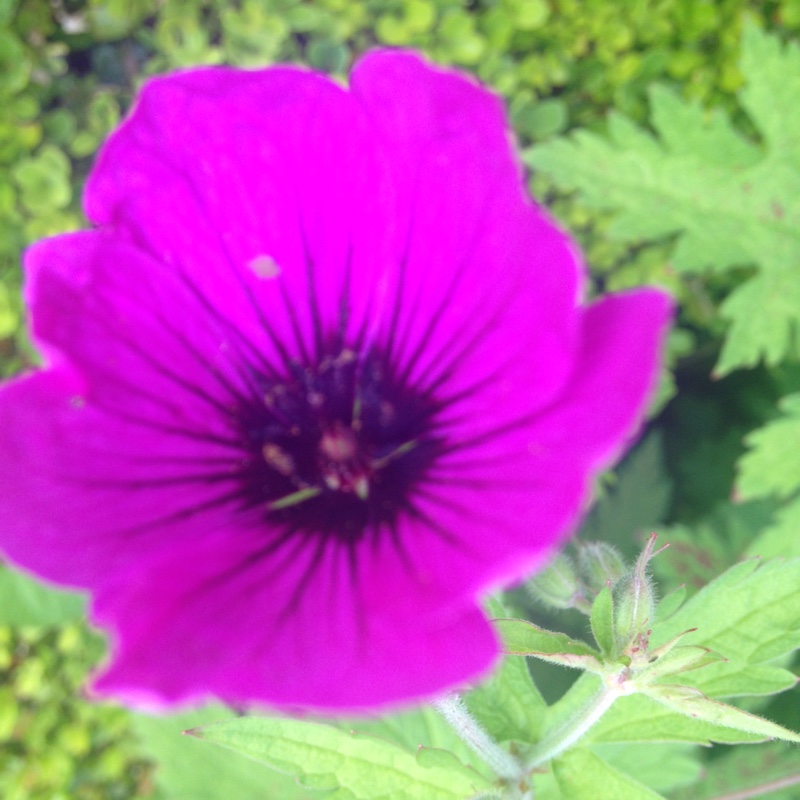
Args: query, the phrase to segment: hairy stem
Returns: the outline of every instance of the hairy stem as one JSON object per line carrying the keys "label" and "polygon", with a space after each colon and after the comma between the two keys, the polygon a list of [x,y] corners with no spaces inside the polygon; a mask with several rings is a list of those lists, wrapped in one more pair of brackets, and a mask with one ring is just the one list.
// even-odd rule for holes
{"label": "hairy stem", "polygon": [[524,769],[520,762],[496,743],[492,739],[469,712],[460,696],[456,694],[450,694],[435,700],[433,705],[466,744],[486,762],[499,777],[514,781],[520,779],[524,774]]}
{"label": "hairy stem", "polygon": [[531,758],[527,765],[530,770],[542,765],[555,758],[578,742],[602,717],[621,694],[618,690],[611,686],[605,685],[575,716],[555,730],[535,747]]}

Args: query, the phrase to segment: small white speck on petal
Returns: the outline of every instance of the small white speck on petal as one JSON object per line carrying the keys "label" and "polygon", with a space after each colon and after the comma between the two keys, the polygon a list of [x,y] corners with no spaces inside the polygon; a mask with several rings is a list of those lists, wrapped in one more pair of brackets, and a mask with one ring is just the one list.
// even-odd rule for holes
{"label": "small white speck on petal", "polygon": [[253,272],[259,277],[265,279],[273,279],[277,277],[281,274],[281,269],[274,259],[266,255],[259,255],[251,260],[248,265]]}

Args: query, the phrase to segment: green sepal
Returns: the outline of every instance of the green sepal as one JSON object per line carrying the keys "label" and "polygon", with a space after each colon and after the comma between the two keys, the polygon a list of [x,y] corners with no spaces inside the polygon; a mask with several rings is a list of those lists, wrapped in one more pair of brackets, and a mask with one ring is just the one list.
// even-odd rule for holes
{"label": "green sepal", "polygon": [[652,657],[652,662],[638,670],[636,676],[636,684],[650,683],[669,676],[701,668],[725,660],[705,647],[688,645],[676,647],[660,656]]}
{"label": "green sepal", "polygon": [[565,634],[545,630],[528,621],[517,619],[495,620],[495,625],[502,641],[504,652],[509,655],[530,656],[555,664],[586,670],[600,674],[604,672],[599,653],[584,642],[573,640]]}
{"label": "green sepal", "polygon": [[614,613],[612,592],[609,586],[605,586],[598,594],[591,607],[590,622],[593,635],[602,653],[611,659],[615,654],[615,642],[613,617]]}
{"label": "green sepal", "polygon": [[673,684],[658,684],[654,685],[642,685],[639,690],[651,698],[673,710],[690,717],[770,739],[775,738],[800,743],[800,735],[761,717],[751,714],[733,706],[711,699],[696,688]]}

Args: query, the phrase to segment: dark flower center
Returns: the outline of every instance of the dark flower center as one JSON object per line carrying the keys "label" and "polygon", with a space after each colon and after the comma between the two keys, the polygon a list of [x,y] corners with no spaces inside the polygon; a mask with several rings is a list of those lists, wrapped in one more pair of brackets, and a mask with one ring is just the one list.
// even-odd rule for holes
{"label": "dark flower center", "polygon": [[246,505],[263,508],[267,520],[297,530],[316,532],[352,543],[360,539],[366,531],[395,526],[398,514],[410,508],[413,491],[441,452],[442,440],[435,435],[434,417],[439,407],[434,400],[406,385],[383,352],[374,348],[363,354],[344,348],[308,366],[295,364],[285,377],[258,380],[264,394],[246,407],[241,415],[242,431],[251,454],[244,472]]}

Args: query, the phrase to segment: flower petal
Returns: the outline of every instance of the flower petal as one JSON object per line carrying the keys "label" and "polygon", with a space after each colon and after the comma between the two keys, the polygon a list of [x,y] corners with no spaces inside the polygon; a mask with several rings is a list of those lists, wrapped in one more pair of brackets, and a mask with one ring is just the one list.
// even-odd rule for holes
{"label": "flower petal", "polygon": [[448,564],[446,569],[433,569],[426,578],[439,586],[442,596],[458,597],[508,585],[538,569],[571,532],[587,502],[593,476],[612,461],[637,431],[658,375],[659,355],[673,307],[667,296],[657,290],[640,290],[603,298],[582,313],[581,346],[571,379],[561,394],[547,409],[516,421],[516,425],[498,425],[493,418],[464,420],[454,431],[452,452],[438,463],[414,498],[418,516],[405,524],[398,537],[405,543],[408,561],[416,565]]}
{"label": "flower petal", "polygon": [[392,276],[382,332],[412,384],[430,387],[445,402],[456,402],[468,414],[490,414],[497,420],[512,419],[549,402],[568,376],[577,340],[577,313],[581,274],[578,254],[569,239],[525,195],[522,172],[510,146],[511,135],[500,99],[457,73],[433,68],[416,55],[378,51],[365,57],[354,69],[351,80],[353,94],[366,109],[391,168],[392,183],[398,194],[398,221],[406,232],[395,260],[399,267]]}
{"label": "flower petal", "polygon": [[183,548],[150,563],[143,563],[117,582],[109,582],[96,597],[94,618],[118,634],[111,664],[95,683],[96,691],[155,708],[217,696],[232,702],[265,702],[282,707],[341,711],[385,708],[402,700],[419,699],[486,673],[497,655],[497,642],[489,625],[472,603],[444,613],[421,602],[419,595],[395,593],[392,585],[385,585],[383,595],[394,601],[376,609],[366,603],[346,550],[333,544],[321,548],[297,546],[296,540],[268,559],[256,556],[263,531],[256,529],[231,540],[229,536],[203,538],[188,557]]}
{"label": "flower petal", "polygon": [[[229,319],[257,319],[294,358],[302,358],[321,345],[321,339],[343,329],[356,332],[370,314],[370,296],[351,298],[350,309],[343,311],[349,288],[356,281],[368,287],[377,286],[391,232],[391,187],[371,136],[370,126],[352,96],[327,78],[298,69],[284,68],[248,72],[214,67],[153,79],[145,85],[130,118],[106,143],[86,187],[85,206],[89,218],[135,243],[171,270],[179,269]],[[224,281],[230,289],[218,298],[215,293]]]}

